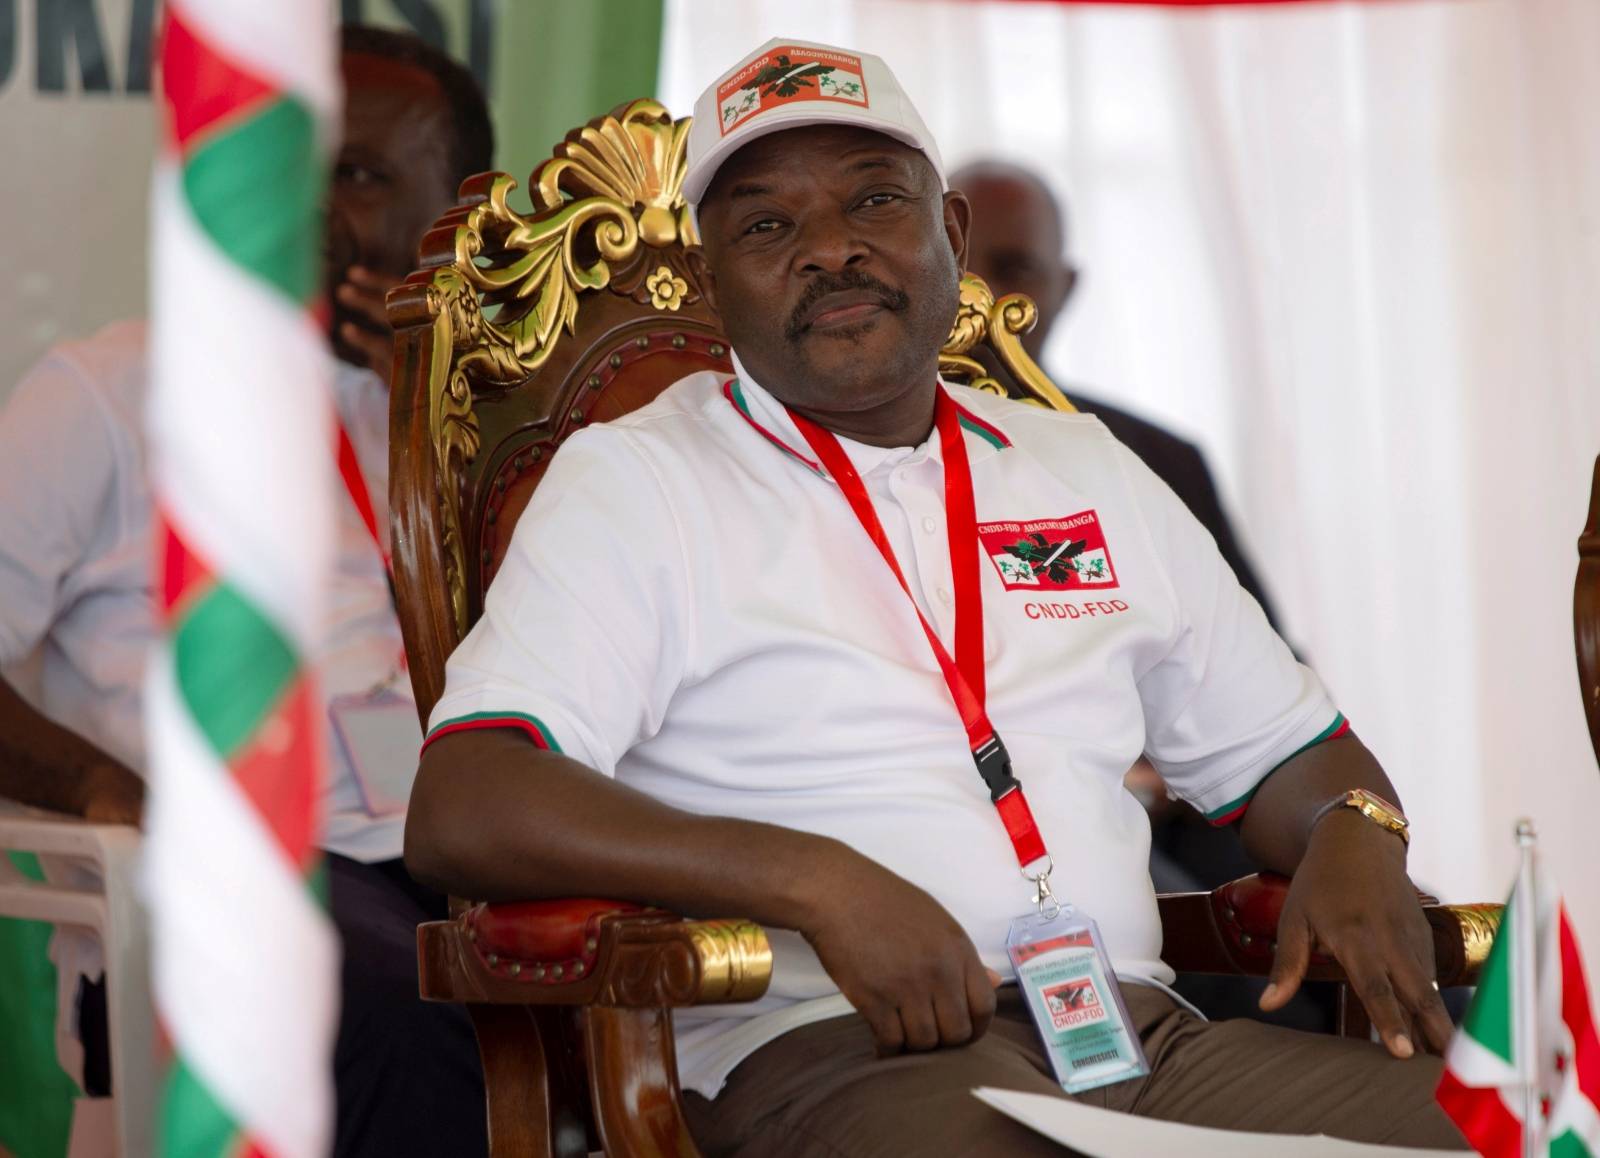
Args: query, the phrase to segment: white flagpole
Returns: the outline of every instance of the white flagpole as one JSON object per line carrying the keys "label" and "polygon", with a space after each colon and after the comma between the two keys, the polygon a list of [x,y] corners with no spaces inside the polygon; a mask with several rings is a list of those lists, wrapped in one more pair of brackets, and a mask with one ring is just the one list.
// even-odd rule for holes
{"label": "white flagpole", "polygon": [[1521,861],[1514,893],[1515,923],[1513,930],[1513,947],[1515,965],[1513,995],[1514,1036],[1518,1067],[1523,1087],[1523,1158],[1538,1158],[1540,1107],[1538,1096],[1539,1080],[1537,970],[1537,892],[1534,881],[1536,834],[1531,820],[1521,818],[1515,826]]}

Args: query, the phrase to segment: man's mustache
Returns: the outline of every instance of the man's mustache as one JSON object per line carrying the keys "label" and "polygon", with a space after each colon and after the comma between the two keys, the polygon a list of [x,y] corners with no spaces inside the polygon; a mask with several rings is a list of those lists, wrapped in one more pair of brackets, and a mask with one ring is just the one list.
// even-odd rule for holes
{"label": "man's mustache", "polygon": [[851,290],[868,291],[878,296],[883,307],[897,312],[906,309],[910,303],[908,295],[861,271],[847,270],[838,274],[820,275],[810,282],[792,311],[785,329],[785,337],[793,343],[806,331],[806,315],[820,300],[830,294]]}

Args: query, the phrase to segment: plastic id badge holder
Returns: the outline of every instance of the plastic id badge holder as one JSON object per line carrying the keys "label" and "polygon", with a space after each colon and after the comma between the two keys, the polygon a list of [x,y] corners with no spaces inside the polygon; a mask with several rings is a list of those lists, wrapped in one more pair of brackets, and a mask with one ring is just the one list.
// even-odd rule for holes
{"label": "plastic id badge holder", "polygon": [[1150,1068],[1124,1005],[1095,923],[1066,905],[1053,914],[1038,911],[1012,921],[1006,947],[1021,988],[1050,1057],[1058,1081],[1067,1093],[1074,1094],[1145,1075]]}

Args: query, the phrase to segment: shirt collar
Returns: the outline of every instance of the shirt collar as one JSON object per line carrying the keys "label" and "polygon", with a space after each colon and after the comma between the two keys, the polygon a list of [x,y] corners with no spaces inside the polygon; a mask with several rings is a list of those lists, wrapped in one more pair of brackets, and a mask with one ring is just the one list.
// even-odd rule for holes
{"label": "shirt collar", "polygon": [[[770,442],[821,477],[828,477],[783,404],[755,380],[735,352],[731,353],[736,377],[725,385],[725,394],[744,419]],[[951,386],[939,378],[940,388],[948,392],[955,403],[966,438],[969,461],[977,462],[1013,445],[998,425],[975,414],[961,399],[966,388]],[[931,433],[919,448],[889,448],[870,445],[841,437],[839,441],[858,473],[863,476],[890,461],[899,462],[922,451],[935,462],[943,461],[937,433]]]}

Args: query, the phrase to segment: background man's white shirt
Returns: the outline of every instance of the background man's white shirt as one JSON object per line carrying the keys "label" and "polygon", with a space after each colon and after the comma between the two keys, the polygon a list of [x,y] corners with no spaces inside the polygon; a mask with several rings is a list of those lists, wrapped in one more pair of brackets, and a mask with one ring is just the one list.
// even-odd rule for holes
{"label": "background man's white shirt", "polygon": [[[150,488],[145,473],[144,405],[147,385],[146,325],[127,321],[52,351],[19,383],[0,415],[0,669],[30,658],[38,665],[37,705],[44,714],[90,740],[137,771],[143,768],[141,694],[147,651],[155,632]],[[400,666],[401,636],[381,558],[351,499],[340,493],[338,554],[330,604],[330,631],[318,665],[324,699],[364,693],[383,682],[409,701],[410,681]],[[352,438],[377,516],[379,531],[387,543],[388,391],[374,374],[340,362],[334,380],[335,405]],[[365,862],[391,859],[401,854],[404,816],[369,816],[348,758],[330,731],[330,770],[323,847]]]}
{"label": "background man's white shirt", "polygon": [[[1009,975],[1003,938],[1031,897],[969,754],[960,722],[912,609],[833,483],[773,445],[754,425],[810,455],[782,407],[741,369],[742,415],[710,372],[687,377],[641,411],[571,437],[520,521],[479,623],[451,658],[431,734],[468,715],[532,718],[568,756],[670,804],[697,813],[735,816],[835,836],[933,894],[968,931],[987,966]],[[1169,982],[1147,863],[1150,825],[1122,778],[1143,751],[1178,793],[1208,814],[1232,811],[1274,766],[1328,730],[1338,716],[1315,675],[1294,660],[1179,500],[1091,416],[1056,414],[955,387],[956,400],[978,420],[966,433],[979,523],[1056,521],[1091,510],[1115,570],[1116,586],[1005,589],[998,566],[982,559],[989,714],[1008,746],[1056,866],[1056,890],[1098,920],[1119,973]],[[712,1096],[741,1057],[796,1025],[849,1010],[807,945],[794,933],[775,930],[773,986],[760,1003],[679,1012],[679,1062],[685,1085]],[[908,451],[843,444],[864,480],[918,603],[949,646],[954,622],[938,438]]]}

